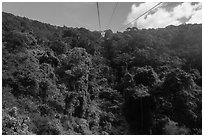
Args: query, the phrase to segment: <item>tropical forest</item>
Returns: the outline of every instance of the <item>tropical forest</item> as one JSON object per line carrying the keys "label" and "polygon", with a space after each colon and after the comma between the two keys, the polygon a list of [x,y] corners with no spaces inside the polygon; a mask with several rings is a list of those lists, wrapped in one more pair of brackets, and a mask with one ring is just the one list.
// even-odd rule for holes
{"label": "tropical forest", "polygon": [[75,28],[64,26],[56,26],[23,17],[15,16],[13,14],[2,12],[2,134],[7,135],[113,135],[202,135],[202,24],[182,24],[178,26],[171,25],[164,28],[140,29],[136,27],[131,27],[122,32],[114,32],[109,29],[101,33],[101,31],[92,31],[85,28]]}

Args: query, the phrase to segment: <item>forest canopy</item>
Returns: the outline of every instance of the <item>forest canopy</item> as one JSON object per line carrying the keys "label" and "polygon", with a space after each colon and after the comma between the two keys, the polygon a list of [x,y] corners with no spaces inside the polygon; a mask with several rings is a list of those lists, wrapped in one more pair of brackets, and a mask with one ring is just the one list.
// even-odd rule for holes
{"label": "forest canopy", "polygon": [[85,28],[75,28],[55,26],[37,21],[3,12],[2,15],[2,134],[16,135],[20,134],[55,135],[65,135],[69,134],[88,135],[92,134],[99,135],[130,135],[135,134],[148,135],[152,134],[156,135],[167,134],[202,134],[202,24],[184,24],[177,26],[170,25],[165,28],[151,29],[145,29],[129,28],[123,32],[118,32],[114,33],[110,30],[105,31],[104,38],[99,31],[91,31]]}

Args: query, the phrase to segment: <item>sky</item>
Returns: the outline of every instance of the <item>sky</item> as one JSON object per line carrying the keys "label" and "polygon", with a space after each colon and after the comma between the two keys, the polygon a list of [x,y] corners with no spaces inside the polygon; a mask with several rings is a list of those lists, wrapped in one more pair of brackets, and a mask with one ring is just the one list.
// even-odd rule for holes
{"label": "sky", "polygon": [[[128,27],[149,28],[163,28],[169,25],[179,25],[185,23],[202,23],[202,3],[198,3],[184,2],[186,3],[178,2],[163,2],[157,7],[138,19],[136,22],[131,22],[135,19],[154,6],[159,2],[118,2],[117,6],[110,24],[108,27],[108,22],[109,22],[115,6],[117,2],[99,2],[99,9],[101,25],[101,30],[111,29],[115,32],[124,30]],[[83,27],[93,31],[94,30],[100,30],[99,25],[96,2],[49,2],[2,2],[2,10],[5,12],[11,13],[18,16],[24,17],[46,23],[59,26],[76,27]],[[123,28],[127,23],[131,23],[127,27]]]}

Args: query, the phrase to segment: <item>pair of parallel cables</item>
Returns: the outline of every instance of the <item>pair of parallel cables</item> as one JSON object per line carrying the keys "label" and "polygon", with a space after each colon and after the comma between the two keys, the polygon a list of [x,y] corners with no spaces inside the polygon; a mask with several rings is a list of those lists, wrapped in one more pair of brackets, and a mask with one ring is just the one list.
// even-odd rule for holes
{"label": "pair of parallel cables", "polygon": [[[119,3],[116,3],[114,8],[110,19],[107,26],[105,27],[108,28],[110,26],[113,16],[115,12],[116,8],[118,4]],[[97,1],[97,8],[98,14],[98,18],[100,30],[101,32],[101,25],[100,16],[99,5]]]}
{"label": "pair of parallel cables", "polygon": [[[152,10],[159,6],[159,5],[163,3],[161,2],[160,2],[154,6],[142,14],[138,17],[132,21],[128,23],[119,29],[119,31],[126,27],[130,24],[136,21],[143,16],[148,13]],[[144,128],[143,130],[144,126],[143,121],[144,121],[143,112],[143,105],[142,96],[140,99],[140,106],[141,116],[140,119],[141,117],[140,131],[142,135],[144,131],[143,132]],[[117,6],[118,4],[117,2],[113,10],[111,17],[107,26],[107,28],[108,28],[111,22]],[[101,24],[100,20],[99,5],[97,1],[97,3],[98,17],[100,30],[101,32]]]}
{"label": "pair of parallel cables", "polygon": [[[126,27],[130,24],[136,21],[143,16],[148,13],[152,10],[159,6],[159,5],[163,3],[164,2],[160,2],[154,6],[142,14],[138,17],[132,21],[123,26],[119,29],[119,31]],[[116,3],[114,8],[110,19],[108,24],[106,28],[108,28],[110,26],[112,19],[117,7],[118,3]],[[97,1],[97,8],[98,14],[98,18],[100,30],[101,32],[101,23],[100,18],[99,5]]]}

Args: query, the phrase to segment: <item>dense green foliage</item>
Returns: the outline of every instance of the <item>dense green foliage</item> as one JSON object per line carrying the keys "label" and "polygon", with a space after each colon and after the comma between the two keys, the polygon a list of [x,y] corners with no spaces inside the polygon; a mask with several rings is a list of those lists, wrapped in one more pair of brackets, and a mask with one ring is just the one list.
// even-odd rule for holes
{"label": "dense green foliage", "polygon": [[199,24],[192,24],[176,26],[169,26],[165,28],[157,29],[128,29],[122,33],[120,32],[114,33],[110,30],[107,30],[104,37],[97,31],[92,32],[84,28],[77,28],[59,27],[19,17],[3,12],[2,17],[2,95],[3,99],[2,104],[2,122],[3,120],[2,130],[3,134],[50,134],[54,135],[63,134],[102,134],[100,135],[115,134],[201,134],[202,128],[202,32],[202,26]]}

